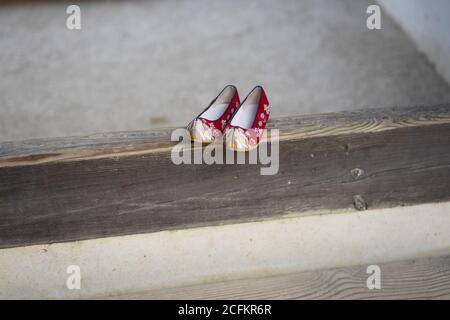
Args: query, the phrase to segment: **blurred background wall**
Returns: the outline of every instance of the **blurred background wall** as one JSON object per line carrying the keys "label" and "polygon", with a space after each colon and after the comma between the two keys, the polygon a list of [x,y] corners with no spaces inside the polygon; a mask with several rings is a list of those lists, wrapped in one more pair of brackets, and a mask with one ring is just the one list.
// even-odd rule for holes
{"label": "blurred background wall", "polygon": [[[30,138],[88,134],[107,131],[135,130],[184,125],[206,105],[226,84],[235,83],[244,97],[255,84],[264,85],[273,106],[273,117],[375,107],[442,104],[450,102],[450,87],[427,58],[417,49],[413,41],[386,12],[382,11],[382,30],[368,30],[366,26],[367,8],[374,1],[358,0],[244,0],[131,1],[76,1],[81,8],[81,30],[67,30],[66,25],[66,7],[73,2],[57,1],[1,2],[0,10],[0,141]],[[407,1],[397,1],[396,10],[408,10]]]}
{"label": "blurred background wall", "polygon": [[430,61],[434,63],[439,73],[450,83],[450,1],[446,0],[430,0],[426,1],[420,0],[379,0],[383,6],[395,19],[403,28],[414,41],[420,51],[424,53]]}

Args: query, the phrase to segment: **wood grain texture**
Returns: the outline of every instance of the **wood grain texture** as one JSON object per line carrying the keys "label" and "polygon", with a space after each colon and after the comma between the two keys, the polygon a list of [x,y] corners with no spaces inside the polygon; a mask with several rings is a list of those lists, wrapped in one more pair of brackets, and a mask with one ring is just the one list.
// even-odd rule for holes
{"label": "wood grain texture", "polygon": [[[169,152],[174,143],[170,142],[170,135],[174,128],[168,128],[159,130],[109,133],[103,133],[82,137],[73,137],[26,140],[0,143],[0,167],[31,165],[51,162],[78,161],[84,159],[120,157],[152,153]],[[276,128],[280,130],[280,140],[306,139],[312,137],[318,137],[338,135],[349,133],[366,133],[392,130],[403,127],[434,125],[438,123],[450,123],[450,106],[433,106],[429,107],[412,107],[378,108],[332,113],[297,116],[271,119],[268,128]]]}
{"label": "wood grain texture", "polygon": [[347,299],[450,299],[450,257],[429,258],[399,262],[380,264],[381,278],[381,289],[368,290],[366,283],[367,279],[370,275],[366,273],[368,265],[322,270],[259,278],[244,279],[174,288],[161,289],[138,293],[109,297],[115,299],[230,299]]}
{"label": "wood grain texture", "polygon": [[71,138],[27,141],[22,143],[4,143],[0,145],[0,247],[7,247],[95,238],[191,227],[279,218],[285,215],[309,215],[326,210],[361,210],[450,200],[450,107],[428,108],[397,108],[288,118],[273,121],[272,126],[281,130],[279,173],[272,176],[260,176],[260,165],[174,165],[170,158],[170,130],[150,132],[108,134],[85,138]]}

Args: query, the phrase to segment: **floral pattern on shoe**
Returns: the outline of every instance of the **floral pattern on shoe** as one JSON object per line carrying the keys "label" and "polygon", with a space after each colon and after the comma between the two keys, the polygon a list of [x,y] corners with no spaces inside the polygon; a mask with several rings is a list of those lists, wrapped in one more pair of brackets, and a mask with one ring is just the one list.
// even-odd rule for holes
{"label": "floral pattern on shoe", "polygon": [[256,128],[252,129],[245,129],[238,127],[229,127],[226,131],[226,143],[228,148],[235,151],[246,151],[251,150],[256,148],[260,142],[263,135],[265,129]]}
{"label": "floral pattern on shoe", "polygon": [[222,131],[216,128],[213,123],[201,118],[199,118],[191,122],[187,129],[191,132],[191,138],[195,141],[199,141],[203,143],[211,143],[222,135]]}

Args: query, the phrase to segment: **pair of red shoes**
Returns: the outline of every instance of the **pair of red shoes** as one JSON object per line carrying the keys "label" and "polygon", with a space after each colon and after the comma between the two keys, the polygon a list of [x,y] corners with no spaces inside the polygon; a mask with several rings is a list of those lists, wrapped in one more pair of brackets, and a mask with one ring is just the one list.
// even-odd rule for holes
{"label": "pair of red shoes", "polygon": [[219,94],[196,118],[192,120],[188,126],[191,136],[194,141],[198,141],[204,144],[212,143],[223,135],[225,135],[226,146],[230,149],[237,151],[247,151],[256,148],[260,141],[269,118],[271,108],[264,90],[261,86],[256,86],[247,96],[241,104],[236,86],[231,85],[227,85]]}

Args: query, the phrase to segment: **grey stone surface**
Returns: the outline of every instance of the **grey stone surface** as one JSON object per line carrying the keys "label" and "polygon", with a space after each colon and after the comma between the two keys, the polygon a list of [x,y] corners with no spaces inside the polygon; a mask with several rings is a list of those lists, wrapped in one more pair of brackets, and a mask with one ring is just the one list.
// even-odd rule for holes
{"label": "grey stone surface", "polygon": [[156,1],[79,1],[82,12],[82,31],[72,31],[65,28],[66,8],[69,3],[54,1],[18,3],[14,1],[0,6],[0,140],[88,134],[105,131],[134,130],[185,124],[196,114],[228,83],[237,84],[243,98],[256,83],[266,87],[273,109],[273,116],[326,112],[338,110],[405,105],[429,105],[450,102],[450,87],[416,49],[411,41],[387,14],[382,13],[382,30],[368,30],[365,23],[368,0],[339,0],[275,1],[271,0],[225,1],[200,0],[184,1]]}

